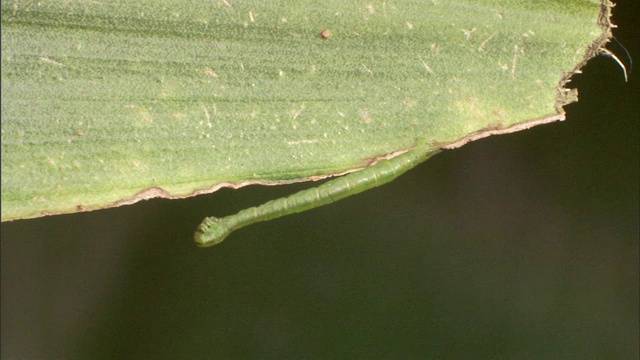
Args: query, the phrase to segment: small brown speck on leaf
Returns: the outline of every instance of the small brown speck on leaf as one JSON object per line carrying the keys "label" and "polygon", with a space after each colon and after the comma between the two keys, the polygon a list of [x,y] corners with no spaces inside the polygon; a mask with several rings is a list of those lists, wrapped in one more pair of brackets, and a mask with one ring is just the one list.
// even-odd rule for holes
{"label": "small brown speck on leaf", "polygon": [[320,32],[320,37],[325,40],[329,38],[331,36],[331,32],[327,29],[325,29]]}

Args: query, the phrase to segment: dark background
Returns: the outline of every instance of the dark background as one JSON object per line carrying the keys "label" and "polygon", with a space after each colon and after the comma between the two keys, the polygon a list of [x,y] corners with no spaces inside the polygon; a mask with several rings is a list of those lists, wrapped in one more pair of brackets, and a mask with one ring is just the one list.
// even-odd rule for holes
{"label": "dark background", "polygon": [[[129,358],[180,359],[209,358],[364,358],[637,359],[639,355],[639,298],[640,68],[624,83],[622,71],[614,61],[603,56],[593,59],[571,84],[580,90],[580,102],[567,107],[567,120],[514,134],[488,138],[439,155],[390,184],[320,209],[241,229],[218,247],[200,250],[192,241],[193,230],[205,215],[225,215],[310,186],[306,184],[268,188],[256,186],[176,201],[158,199],[114,209],[1,224],[2,330],[1,354],[3,359],[98,359]],[[638,0],[620,1],[614,11],[615,35],[639,64]],[[621,59],[628,63],[623,53],[611,45]]]}

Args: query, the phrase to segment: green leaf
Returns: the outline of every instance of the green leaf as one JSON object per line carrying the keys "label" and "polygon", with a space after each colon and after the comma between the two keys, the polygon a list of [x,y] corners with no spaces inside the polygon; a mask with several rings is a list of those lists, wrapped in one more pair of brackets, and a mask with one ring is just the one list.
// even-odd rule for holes
{"label": "green leaf", "polygon": [[585,0],[565,1],[347,1],[150,1],[69,2],[65,1],[29,2],[2,0],[2,221],[118,206],[154,196],[177,198],[251,184],[277,184],[319,179],[364,168],[380,158],[393,156],[413,147],[418,140],[432,144],[433,148],[454,147],[472,139],[563,119],[562,106],[576,95],[562,87],[570,74],[595,54],[610,36],[609,4]]}

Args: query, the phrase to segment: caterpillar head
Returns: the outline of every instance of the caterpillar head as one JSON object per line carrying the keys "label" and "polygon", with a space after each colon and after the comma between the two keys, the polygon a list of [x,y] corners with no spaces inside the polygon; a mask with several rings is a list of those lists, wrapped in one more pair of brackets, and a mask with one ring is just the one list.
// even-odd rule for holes
{"label": "caterpillar head", "polygon": [[206,217],[198,227],[195,233],[194,238],[198,246],[203,247],[207,247],[219,244],[231,233],[231,230],[223,219],[212,217]]}

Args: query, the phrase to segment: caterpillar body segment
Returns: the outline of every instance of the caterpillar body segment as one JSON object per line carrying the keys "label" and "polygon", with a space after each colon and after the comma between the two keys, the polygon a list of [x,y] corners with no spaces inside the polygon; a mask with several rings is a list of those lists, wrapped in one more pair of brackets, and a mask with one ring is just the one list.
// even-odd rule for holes
{"label": "caterpillar body segment", "polygon": [[331,203],[381,185],[388,183],[433,155],[439,151],[424,146],[416,148],[391,159],[382,161],[368,168],[329,181],[319,186],[304,190],[289,196],[269,201],[261,205],[242,210],[236,214],[221,218],[211,217],[205,218],[198,227],[194,237],[196,242],[199,246],[206,247],[218,244],[234,231],[245,226],[258,222],[265,221],[308,210]]}

